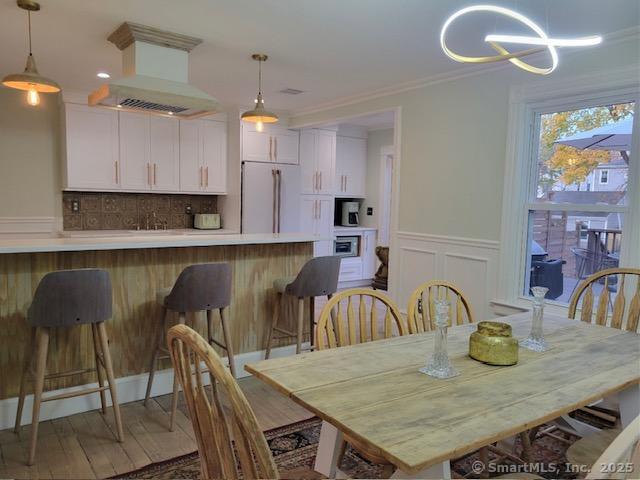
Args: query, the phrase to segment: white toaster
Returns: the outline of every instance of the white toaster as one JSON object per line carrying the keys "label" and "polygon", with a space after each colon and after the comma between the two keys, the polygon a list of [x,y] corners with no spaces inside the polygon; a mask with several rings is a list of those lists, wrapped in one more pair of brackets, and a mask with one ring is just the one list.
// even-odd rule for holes
{"label": "white toaster", "polygon": [[220,215],[216,213],[212,214],[195,214],[194,221],[194,228],[199,229],[221,229],[220,219]]}

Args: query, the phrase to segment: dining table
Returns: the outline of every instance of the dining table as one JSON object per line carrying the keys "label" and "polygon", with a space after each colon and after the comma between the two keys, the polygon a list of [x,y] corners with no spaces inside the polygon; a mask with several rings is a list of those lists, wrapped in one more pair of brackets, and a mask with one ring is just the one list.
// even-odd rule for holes
{"label": "dining table", "polygon": [[[434,351],[434,331],[409,335],[267,360],[245,365],[246,370],[322,419],[315,470],[333,479],[341,474],[336,464],[345,434],[376,450],[397,467],[394,478],[451,478],[450,461],[498,441],[504,440],[604,398],[615,398],[619,404],[622,426],[628,425],[640,412],[640,334],[565,318],[552,314],[544,314],[544,335],[551,348],[543,352],[535,352],[519,347],[517,364],[510,366],[494,366],[476,361],[468,356],[469,335],[477,329],[475,323],[449,327],[447,339],[449,357],[460,375],[447,379],[438,379],[419,372]],[[532,312],[525,312],[495,319],[511,325],[514,338],[526,338],[531,328]]]}

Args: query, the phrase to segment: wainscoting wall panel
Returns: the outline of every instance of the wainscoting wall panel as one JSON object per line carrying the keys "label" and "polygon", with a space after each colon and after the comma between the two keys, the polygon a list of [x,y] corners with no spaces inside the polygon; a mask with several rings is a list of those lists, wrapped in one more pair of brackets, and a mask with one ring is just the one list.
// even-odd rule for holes
{"label": "wainscoting wall panel", "polygon": [[391,294],[402,310],[406,310],[406,303],[412,291],[421,283],[428,280],[437,279],[447,280],[456,284],[462,289],[471,302],[474,313],[478,320],[490,318],[494,316],[490,308],[490,302],[495,298],[497,282],[499,242],[490,240],[440,236],[407,232],[397,232],[395,239],[390,264],[390,276]]}

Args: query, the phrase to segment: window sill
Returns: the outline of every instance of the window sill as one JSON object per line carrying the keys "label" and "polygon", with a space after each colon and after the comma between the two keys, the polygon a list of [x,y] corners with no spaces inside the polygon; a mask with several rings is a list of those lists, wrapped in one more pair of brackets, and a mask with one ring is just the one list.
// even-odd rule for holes
{"label": "window sill", "polygon": [[[531,310],[531,301],[521,297],[517,299],[509,301],[496,299],[491,301],[490,305],[494,313],[499,316],[505,316],[525,312]],[[564,306],[556,303],[546,303],[545,308],[545,312],[564,317],[567,317],[568,313],[568,305]]]}

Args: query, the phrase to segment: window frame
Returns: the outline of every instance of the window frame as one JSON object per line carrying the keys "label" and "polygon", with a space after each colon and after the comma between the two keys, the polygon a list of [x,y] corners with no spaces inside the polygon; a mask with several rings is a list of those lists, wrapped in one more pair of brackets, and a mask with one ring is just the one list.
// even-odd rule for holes
{"label": "window frame", "polygon": [[[599,184],[602,185],[608,185],[609,183],[609,169],[602,169],[600,170],[599,171]],[[606,181],[603,181],[603,177],[605,173],[606,175]]]}
{"label": "window frame", "polygon": [[[533,210],[611,212],[619,212],[625,214],[625,239],[622,244],[620,264],[625,266],[640,267],[640,251],[631,247],[640,244],[640,162],[639,158],[640,136],[640,88],[637,82],[637,70],[630,68],[623,68],[604,73],[555,81],[540,82],[512,88],[510,94],[503,204],[499,271],[496,298],[492,303],[497,313],[509,313],[509,309],[530,308],[531,301],[524,293],[526,267],[528,263],[529,212]],[[635,101],[633,135],[633,143],[631,153],[626,206],[590,205],[531,201],[535,198],[531,193],[537,190],[537,150],[540,115],[601,105]],[[565,316],[568,305],[550,301],[552,310]]]}

